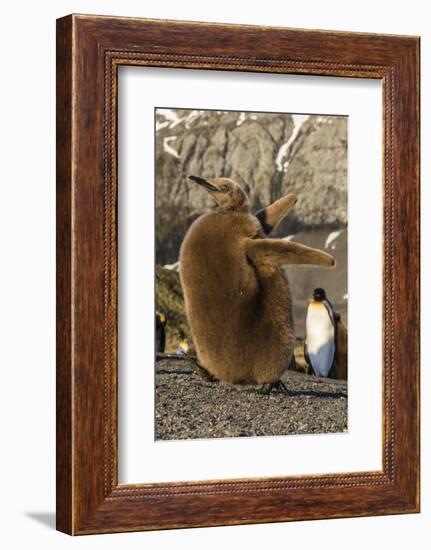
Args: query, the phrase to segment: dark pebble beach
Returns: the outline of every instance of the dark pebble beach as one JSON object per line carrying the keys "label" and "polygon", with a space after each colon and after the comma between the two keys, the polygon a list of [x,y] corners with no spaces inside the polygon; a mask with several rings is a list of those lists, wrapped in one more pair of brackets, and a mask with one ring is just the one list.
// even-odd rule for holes
{"label": "dark pebble beach", "polygon": [[281,378],[288,392],[274,389],[269,393],[263,393],[260,387],[245,385],[231,385],[205,379],[192,359],[171,357],[158,360],[155,369],[156,406],[155,427],[155,440],[169,440],[266,436],[302,434],[336,433],[347,431],[347,414],[348,410],[347,385],[345,381],[319,378],[298,372],[288,371]]}

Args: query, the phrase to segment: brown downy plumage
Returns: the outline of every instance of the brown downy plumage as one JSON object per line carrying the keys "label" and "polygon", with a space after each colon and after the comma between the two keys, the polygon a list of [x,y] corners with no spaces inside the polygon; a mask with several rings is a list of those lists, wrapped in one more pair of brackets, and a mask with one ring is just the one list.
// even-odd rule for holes
{"label": "brown downy plumage", "polygon": [[287,279],[280,269],[282,265],[301,264],[333,266],[335,262],[331,256],[319,250],[286,240],[265,238],[296,202],[296,196],[287,195],[256,214],[251,214],[248,197],[237,183],[227,178],[207,180],[191,175],[191,180],[205,188],[218,204],[218,211],[201,216],[190,226],[182,244],[180,254],[180,277],[185,299],[186,312],[199,360],[210,373],[220,380],[231,383],[245,383],[260,384],[277,382],[292,359],[294,346],[294,331],[291,307],[292,303]]}

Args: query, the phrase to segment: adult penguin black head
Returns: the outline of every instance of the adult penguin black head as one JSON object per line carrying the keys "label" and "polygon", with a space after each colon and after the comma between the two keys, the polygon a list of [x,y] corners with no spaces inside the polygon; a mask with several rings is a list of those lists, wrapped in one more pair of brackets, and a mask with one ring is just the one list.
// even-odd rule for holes
{"label": "adult penguin black head", "polygon": [[189,179],[206,189],[206,190],[212,197],[222,211],[227,211],[250,212],[250,203],[246,194],[239,184],[228,178],[205,179],[198,176],[189,175]]}
{"label": "adult penguin black head", "polygon": [[315,288],[313,292],[313,299],[318,302],[321,302],[327,299],[326,296],[325,290],[322,288]]}

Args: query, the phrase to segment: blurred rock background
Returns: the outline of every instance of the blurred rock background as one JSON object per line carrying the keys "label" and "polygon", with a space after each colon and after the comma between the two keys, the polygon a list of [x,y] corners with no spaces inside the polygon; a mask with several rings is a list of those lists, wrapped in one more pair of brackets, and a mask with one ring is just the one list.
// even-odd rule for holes
{"label": "blurred rock background", "polygon": [[294,313],[297,335],[300,339],[304,334],[306,306],[314,287],[324,287],[335,308],[341,315],[343,323],[347,324],[347,117],[268,113],[156,109],[156,219],[157,309],[167,314],[167,351],[174,351],[181,334],[189,335],[181,303],[182,297],[177,274],[179,249],[188,227],[200,215],[213,209],[214,204],[209,195],[199,187],[187,181],[187,175],[192,174],[204,177],[231,177],[247,189],[255,211],[287,193],[295,193],[299,199],[293,210],[277,229],[274,236],[283,237],[328,251],[337,259],[337,267],[333,270],[311,267],[288,267],[287,271],[294,301]]}

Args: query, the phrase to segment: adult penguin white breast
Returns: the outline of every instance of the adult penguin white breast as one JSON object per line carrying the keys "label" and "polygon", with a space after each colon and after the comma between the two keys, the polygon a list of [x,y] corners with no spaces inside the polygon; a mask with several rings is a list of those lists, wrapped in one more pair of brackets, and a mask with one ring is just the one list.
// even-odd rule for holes
{"label": "adult penguin white breast", "polygon": [[313,300],[308,304],[306,319],[306,332],[304,349],[306,360],[311,366],[316,376],[321,377],[329,377],[334,360],[336,348],[336,325],[334,312],[331,304],[327,299],[324,289],[318,288],[313,291]]}

